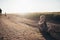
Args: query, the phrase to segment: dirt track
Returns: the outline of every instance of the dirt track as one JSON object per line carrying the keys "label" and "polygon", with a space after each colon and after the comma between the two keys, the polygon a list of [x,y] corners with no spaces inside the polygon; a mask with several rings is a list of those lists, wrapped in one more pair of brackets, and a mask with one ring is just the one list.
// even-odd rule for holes
{"label": "dirt track", "polygon": [[[25,20],[21,20],[21,22],[18,22],[18,20],[17,19],[13,19],[13,20],[7,17],[3,16],[0,18],[1,21],[0,21],[0,34],[1,36],[0,37],[1,40],[40,40],[41,39],[41,40],[45,40],[44,37],[41,35],[41,33],[39,33],[39,30],[37,28],[34,28],[30,26],[25,24],[25,23],[20,23]],[[20,17],[19,20],[20,20]],[[13,17],[12,17],[13,18]],[[26,19],[25,19],[26,20]],[[25,22],[26,22],[26,21]]]}
{"label": "dirt track", "polygon": [[[8,17],[2,16],[0,19],[0,33],[1,37],[0,35],[0,40],[46,40],[44,36],[43,38],[43,36],[40,32],[39,29],[31,25],[33,25],[37,26],[37,23],[35,21],[23,18],[19,17],[18,18],[15,14],[15,16],[11,15],[6,16]],[[51,40],[53,40],[52,38]],[[29,24],[29,25],[28,26],[28,24]],[[48,37],[47,36],[47,38],[48,38]]]}

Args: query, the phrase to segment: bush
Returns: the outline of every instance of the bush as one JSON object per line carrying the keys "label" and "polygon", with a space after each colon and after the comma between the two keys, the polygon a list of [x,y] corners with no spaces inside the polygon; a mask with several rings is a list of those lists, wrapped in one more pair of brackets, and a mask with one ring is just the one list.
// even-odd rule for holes
{"label": "bush", "polygon": [[32,13],[25,16],[27,18],[38,21],[40,17],[40,15],[45,15],[46,16],[46,20],[51,22],[60,23],[60,13],[59,15],[60,12],[48,12],[46,13]]}

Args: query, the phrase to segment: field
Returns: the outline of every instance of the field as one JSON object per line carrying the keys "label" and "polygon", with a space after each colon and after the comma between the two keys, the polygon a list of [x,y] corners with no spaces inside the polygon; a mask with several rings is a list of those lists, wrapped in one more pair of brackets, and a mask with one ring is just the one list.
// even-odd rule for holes
{"label": "field", "polygon": [[[7,16],[6,16],[4,14],[2,16],[0,16],[0,40],[56,40],[50,36],[49,34],[45,34],[44,35],[40,31],[38,27],[38,21],[37,20],[35,20],[37,18],[37,16],[36,17],[35,16],[31,18],[29,17],[28,19],[26,16],[21,17],[21,16],[15,14],[7,14]],[[34,17],[35,17],[35,18]],[[33,18],[34,18],[34,19]]]}

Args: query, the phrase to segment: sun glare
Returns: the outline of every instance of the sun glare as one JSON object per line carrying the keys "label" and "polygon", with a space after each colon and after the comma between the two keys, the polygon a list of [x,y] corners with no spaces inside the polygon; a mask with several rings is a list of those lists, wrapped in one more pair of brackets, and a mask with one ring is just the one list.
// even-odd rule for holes
{"label": "sun glare", "polygon": [[3,14],[4,12],[11,13],[21,13],[21,15],[24,15],[30,12],[46,12],[49,11],[47,12],[54,11],[60,11],[60,1],[58,0],[3,0],[5,1],[1,0],[0,1],[0,6],[3,10]]}
{"label": "sun glare", "polygon": [[20,13],[20,15],[25,15],[29,13],[27,13]]}

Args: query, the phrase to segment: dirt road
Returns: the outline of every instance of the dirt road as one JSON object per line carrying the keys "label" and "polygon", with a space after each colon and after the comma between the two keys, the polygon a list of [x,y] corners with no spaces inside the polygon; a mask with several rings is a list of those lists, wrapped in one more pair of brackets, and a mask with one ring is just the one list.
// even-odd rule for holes
{"label": "dirt road", "polygon": [[37,27],[37,23],[35,21],[28,19],[20,17],[18,17],[15,15],[10,15],[6,16],[2,15],[4,16],[0,17],[0,40],[48,40],[46,38],[50,39],[49,38],[52,40],[54,39],[50,38],[47,34],[44,35],[48,37],[45,38],[43,34],[42,36],[42,32],[41,34],[38,28],[35,27]]}
{"label": "dirt road", "polygon": [[[0,18],[0,33],[1,37],[0,35],[0,40],[45,40],[43,36],[42,36],[40,32],[39,34],[39,30],[36,28],[30,26],[24,23],[18,22],[19,21],[15,18],[16,19],[11,19],[7,17],[3,16]],[[21,20],[23,21],[23,20],[22,18]],[[12,16],[11,18],[13,18]],[[19,19],[20,21],[20,17]],[[27,22],[25,21],[23,22]],[[25,18],[24,21],[25,19],[26,20]]]}

